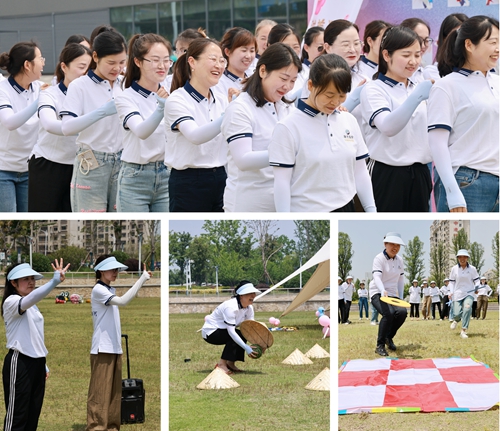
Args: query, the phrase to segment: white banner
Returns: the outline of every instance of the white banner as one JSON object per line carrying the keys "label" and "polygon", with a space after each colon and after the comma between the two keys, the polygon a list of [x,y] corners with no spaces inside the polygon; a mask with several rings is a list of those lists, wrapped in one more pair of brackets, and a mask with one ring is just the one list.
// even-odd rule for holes
{"label": "white banner", "polygon": [[364,0],[314,0],[312,12],[308,28],[315,26],[320,26],[324,28],[332,21],[338,19],[345,19],[352,22],[355,22],[363,1]]}

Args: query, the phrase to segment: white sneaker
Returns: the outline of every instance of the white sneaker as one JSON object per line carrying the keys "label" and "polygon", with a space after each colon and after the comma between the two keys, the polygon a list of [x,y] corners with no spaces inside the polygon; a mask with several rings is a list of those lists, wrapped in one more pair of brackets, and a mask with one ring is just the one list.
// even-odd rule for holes
{"label": "white sneaker", "polygon": [[450,327],[453,331],[456,327],[458,323],[459,322],[457,322],[454,320],[453,320],[450,326]]}
{"label": "white sneaker", "polygon": [[468,336],[467,334],[463,329],[460,334],[461,338],[465,339],[469,337]]}
{"label": "white sneaker", "polygon": [[374,326],[376,326],[376,322],[372,321],[369,323]]}

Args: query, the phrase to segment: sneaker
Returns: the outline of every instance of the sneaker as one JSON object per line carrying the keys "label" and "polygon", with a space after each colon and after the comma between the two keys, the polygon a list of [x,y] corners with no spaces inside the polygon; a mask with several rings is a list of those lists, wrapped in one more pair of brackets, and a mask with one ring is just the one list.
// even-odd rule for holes
{"label": "sneaker", "polygon": [[394,344],[392,339],[388,338],[386,338],[386,344],[390,350],[395,351],[396,351],[397,348],[395,344]]}
{"label": "sneaker", "polygon": [[388,354],[383,345],[377,345],[375,352],[376,353],[381,356],[388,356]]}
{"label": "sneaker", "polygon": [[377,320],[376,325],[379,325],[379,322]]}
{"label": "sneaker", "polygon": [[378,325],[377,324],[375,321],[371,321],[370,324],[374,326]]}
{"label": "sneaker", "polygon": [[450,326],[450,327],[453,331],[456,327],[458,323],[459,322],[457,322],[454,320],[453,320]]}
{"label": "sneaker", "polygon": [[352,322],[348,321],[343,323],[345,325],[351,324],[350,323]]}
{"label": "sneaker", "polygon": [[469,337],[468,336],[467,334],[463,329],[460,334],[461,338],[465,339]]}

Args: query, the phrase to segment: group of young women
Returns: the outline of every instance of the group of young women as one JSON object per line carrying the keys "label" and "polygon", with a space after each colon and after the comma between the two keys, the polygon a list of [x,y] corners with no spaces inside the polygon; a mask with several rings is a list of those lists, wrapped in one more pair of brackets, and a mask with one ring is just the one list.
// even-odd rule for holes
{"label": "group of young women", "polygon": [[[46,364],[47,349],[45,345],[44,330],[44,318],[36,305],[59,284],[65,280],[65,273],[70,265],[64,266],[62,260],[53,262],[54,275],[51,281],[35,289],[35,281],[44,277],[25,263],[11,265],[6,272],[6,280],[1,305],[1,312],[5,325],[8,352],[5,357],[2,372],[5,408],[4,430],[36,430],[43,403],[46,380],[49,376],[49,369]],[[151,277],[151,273],[145,270],[137,282],[121,296],[117,296],[115,290],[111,285],[116,279],[119,271],[127,270],[127,266],[119,263],[114,256],[104,255],[97,258],[95,268],[97,281],[92,290],[91,299],[92,305],[93,333],[90,354],[91,372],[87,403],[87,430],[119,430],[121,423],[122,363],[121,331],[119,307],[127,305],[136,295],[141,286]]]}
{"label": "group of young women", "polygon": [[[0,66],[11,75],[0,84],[0,145],[5,154],[0,165],[0,211],[64,211],[91,212],[117,211],[247,212],[290,211],[313,212],[354,211],[356,194],[364,211],[426,212],[432,209],[430,191],[434,190],[436,211],[498,211],[499,170],[498,123],[499,82],[492,70],[497,66],[499,50],[498,21],[492,17],[454,14],[444,19],[439,36],[436,64],[423,66],[422,57],[432,43],[429,25],[414,17],[395,26],[383,21],[372,21],[366,28],[362,42],[357,25],[342,19],[332,21],[324,30],[317,26],[307,30],[301,52],[301,38],[290,25],[265,21],[258,25],[255,35],[239,26],[228,30],[220,42],[207,37],[200,29],[181,32],[175,44],[175,57],[170,43],[156,34],[134,35],[128,44],[112,26],[98,26],[89,42],[72,40],[62,50],[54,87],[42,90],[39,81],[45,63],[38,46],[31,42],[19,43],[0,57]],[[176,62],[171,75],[172,57]]]}

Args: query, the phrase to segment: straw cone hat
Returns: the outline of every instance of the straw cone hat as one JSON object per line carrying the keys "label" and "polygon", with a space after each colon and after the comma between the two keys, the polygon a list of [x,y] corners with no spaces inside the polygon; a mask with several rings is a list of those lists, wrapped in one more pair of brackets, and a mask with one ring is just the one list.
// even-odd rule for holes
{"label": "straw cone hat", "polygon": [[215,368],[197,387],[199,389],[227,389],[236,388],[240,386],[236,381],[219,368]]}
{"label": "straw cone hat", "polygon": [[282,361],[283,364],[296,365],[300,365],[313,364],[313,362],[302,353],[299,349],[295,349],[286,359]]}
{"label": "straw cone hat", "polygon": [[317,344],[315,344],[309,351],[305,353],[305,356],[309,358],[326,358],[330,357],[330,355],[327,351]]}
{"label": "straw cone hat", "polygon": [[310,382],[309,383],[305,388],[310,390],[323,391],[330,391],[330,371],[328,367],[327,367]]}

